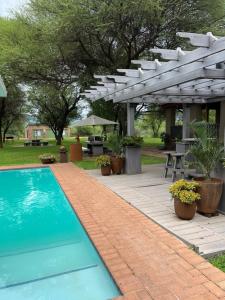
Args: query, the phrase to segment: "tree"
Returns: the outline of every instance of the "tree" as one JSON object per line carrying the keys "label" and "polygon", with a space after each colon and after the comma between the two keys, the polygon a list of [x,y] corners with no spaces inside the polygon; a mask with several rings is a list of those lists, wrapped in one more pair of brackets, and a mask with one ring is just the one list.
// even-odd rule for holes
{"label": "tree", "polygon": [[7,134],[10,128],[17,123],[21,122],[24,120],[25,106],[25,96],[20,85],[19,84],[15,82],[15,79],[5,74],[3,76],[4,82],[6,86],[7,92],[7,98],[0,98],[0,148],[2,148],[5,141],[6,134]]}
{"label": "tree", "polygon": [[[31,9],[33,14],[44,17],[49,16],[56,26],[59,40],[61,44],[66,44],[70,49],[75,57],[78,57],[81,64],[85,66],[84,71],[87,76],[82,76],[81,85],[85,88],[94,82],[93,77],[94,73],[100,74],[117,73],[117,68],[127,68],[132,67],[132,60],[141,58],[142,57],[152,59],[156,57],[149,52],[149,49],[154,47],[173,48],[178,46],[182,41],[176,37],[176,31],[197,31],[208,30],[215,21],[223,16],[224,6],[224,0],[218,0],[214,1],[208,0],[142,0],[138,1],[130,0],[91,0],[79,1],[69,0],[63,1],[57,0],[53,1],[33,0],[31,3]],[[126,105],[114,104],[100,101],[91,105],[93,112],[104,117],[107,110],[111,112],[111,117],[115,120],[119,121],[124,132],[126,128]]]}
{"label": "tree", "polygon": [[76,73],[78,69],[77,64],[75,59],[66,59],[68,58],[66,53],[67,49],[58,43],[57,38],[47,23],[42,23],[25,15],[20,15],[14,20],[9,20],[9,25],[7,21],[3,21],[3,28],[0,30],[3,37],[3,42],[1,46],[2,50],[2,54],[0,57],[0,61],[21,83],[26,85],[29,89],[29,94],[30,106],[33,112],[37,114],[38,120],[48,125],[52,130],[56,138],[57,144],[61,144],[62,137],[64,128],[68,125],[71,118],[76,116],[78,111],[79,91]]}
{"label": "tree", "polygon": [[35,85],[29,92],[28,98],[30,102],[33,109],[33,114],[36,115],[37,120],[41,123],[49,126],[53,132],[56,140],[57,145],[60,145],[62,141],[64,128],[68,126],[70,122],[78,113],[77,109],[77,104],[79,100],[79,89],[75,86],[66,86],[66,85],[62,88],[57,85],[49,84],[50,85],[39,86]]}
{"label": "tree", "polygon": [[[117,68],[127,68],[132,67],[132,60],[141,58],[152,59],[156,57],[148,51],[151,47],[175,48],[181,41],[176,36],[177,31],[206,31],[219,19],[223,16],[224,6],[224,0],[189,0],[185,1],[181,0],[81,0],[31,0],[23,14],[17,15],[15,19],[0,27],[0,36],[1,40],[0,51],[1,55],[4,59],[23,81],[35,84],[41,83],[46,84],[55,83],[62,84],[75,82],[74,75],[79,75],[79,83],[83,89],[96,81],[92,78],[94,73],[101,74],[116,73]],[[126,106],[122,104],[113,104],[109,102],[91,105],[94,112],[98,111],[101,117],[108,109],[112,114],[112,119],[120,121],[122,132],[126,132]]]}
{"label": "tree", "polygon": [[165,115],[163,109],[159,106],[155,104],[152,104],[148,106],[148,110],[147,111],[144,115],[143,117],[143,121],[141,125],[142,128],[146,130],[147,129],[150,127],[153,137],[157,137],[159,136],[159,132],[163,123],[165,119]]}

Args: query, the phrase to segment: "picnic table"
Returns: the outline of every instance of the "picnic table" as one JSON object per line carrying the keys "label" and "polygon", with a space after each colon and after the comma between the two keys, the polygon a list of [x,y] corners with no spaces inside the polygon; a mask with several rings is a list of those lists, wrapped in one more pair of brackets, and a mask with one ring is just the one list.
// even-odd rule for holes
{"label": "picnic table", "polygon": [[25,141],[24,144],[25,147],[30,146],[48,146],[48,141],[34,140],[27,140],[29,141]]}

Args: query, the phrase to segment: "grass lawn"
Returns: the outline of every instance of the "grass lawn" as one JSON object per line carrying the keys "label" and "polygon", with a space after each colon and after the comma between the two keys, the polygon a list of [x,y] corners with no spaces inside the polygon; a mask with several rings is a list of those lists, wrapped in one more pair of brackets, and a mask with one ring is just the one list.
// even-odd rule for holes
{"label": "grass lawn", "polygon": [[225,272],[225,253],[224,255],[220,255],[213,258],[209,259],[209,262],[213,264],[214,266],[218,268],[224,272]]}
{"label": "grass lawn", "polygon": [[162,143],[161,138],[154,138],[148,137],[144,137],[144,147],[160,148],[158,147],[163,146],[163,141]]}
{"label": "grass lawn", "polygon": [[[23,147],[23,141],[19,141],[9,142],[5,145],[3,149],[0,149],[0,166],[13,165],[19,165],[36,163],[40,163],[39,156],[44,153],[49,153],[54,154],[58,159],[59,146],[56,146],[54,140],[49,140],[49,147]],[[96,169],[95,158],[85,157],[83,161],[75,163],[77,166],[86,169]],[[150,156],[142,155],[142,164],[154,164],[163,163],[165,159],[154,156]],[[63,141],[63,145],[69,150],[69,145],[75,141],[74,137]],[[155,139],[148,139],[147,144],[155,145],[159,145],[159,139],[153,140]],[[86,145],[85,144],[86,138],[81,139],[82,144]]]}

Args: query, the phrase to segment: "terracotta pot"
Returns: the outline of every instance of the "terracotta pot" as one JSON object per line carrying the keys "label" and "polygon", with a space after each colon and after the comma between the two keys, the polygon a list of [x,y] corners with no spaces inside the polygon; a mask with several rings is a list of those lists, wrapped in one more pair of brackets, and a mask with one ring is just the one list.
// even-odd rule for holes
{"label": "terracotta pot", "polygon": [[175,198],[174,201],[174,207],[176,215],[180,218],[186,220],[190,220],[194,217],[196,210],[196,204],[195,202],[191,204],[182,203],[179,199]]}
{"label": "terracotta pot", "polygon": [[82,161],[83,158],[82,145],[81,143],[77,143],[75,144],[71,144],[70,147],[70,159],[72,162],[77,161]]}
{"label": "terracotta pot", "polygon": [[124,167],[124,159],[120,157],[112,156],[110,157],[112,172],[113,174],[117,174],[117,175],[121,174]]}
{"label": "terracotta pot", "polygon": [[60,151],[59,155],[60,153],[60,163],[67,163],[68,162],[67,151]]}
{"label": "terracotta pot", "polygon": [[197,211],[204,214],[214,214],[216,211],[218,207],[221,197],[223,189],[223,180],[218,178],[207,179],[207,180],[203,178],[196,178],[195,181],[197,181],[200,185],[200,187],[198,191],[201,196],[201,201],[200,199],[197,203]]}
{"label": "terracotta pot", "polygon": [[110,165],[108,166],[102,166],[101,168],[101,172],[102,176],[109,176],[111,173],[111,166]]}

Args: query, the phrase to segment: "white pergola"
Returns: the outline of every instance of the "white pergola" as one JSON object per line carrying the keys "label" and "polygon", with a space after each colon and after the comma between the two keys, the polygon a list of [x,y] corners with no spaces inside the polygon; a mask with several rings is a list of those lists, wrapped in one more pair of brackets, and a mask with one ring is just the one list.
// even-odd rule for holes
{"label": "white pergola", "polygon": [[185,110],[186,124],[188,121],[188,104],[200,104],[217,102],[225,99],[225,37],[216,37],[211,33],[203,34],[180,32],[176,34],[180,37],[188,39],[190,43],[195,49],[191,51],[183,51],[180,47],[175,50],[154,48],[149,51],[160,55],[163,61],[156,60],[152,61],[144,60],[136,60],[132,61],[132,65],[137,65],[139,69],[120,69],[116,70],[122,75],[94,75],[98,81],[96,86],[92,86],[82,94],[92,101],[103,99],[106,101],[112,100],[116,103],[127,103],[128,113],[128,134],[133,134],[134,130],[133,125],[134,108],[136,104],[147,103],[155,103],[159,104],[174,103],[178,103],[183,104]]}

